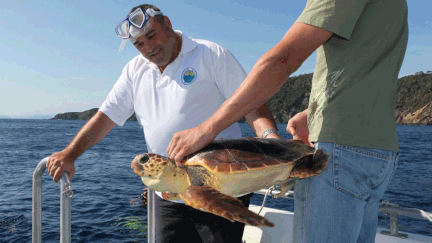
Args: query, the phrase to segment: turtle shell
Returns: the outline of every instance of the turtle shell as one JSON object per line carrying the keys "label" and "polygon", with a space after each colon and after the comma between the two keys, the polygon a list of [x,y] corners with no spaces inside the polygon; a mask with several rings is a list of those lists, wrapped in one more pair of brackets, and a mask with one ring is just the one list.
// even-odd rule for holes
{"label": "turtle shell", "polygon": [[313,154],[316,150],[300,140],[287,140],[275,139],[253,138],[249,138],[222,140],[216,140],[198,152],[190,155],[186,157],[185,165],[190,166],[201,166],[214,173],[238,173],[263,169],[267,167],[281,166],[285,164],[292,163],[303,156]]}

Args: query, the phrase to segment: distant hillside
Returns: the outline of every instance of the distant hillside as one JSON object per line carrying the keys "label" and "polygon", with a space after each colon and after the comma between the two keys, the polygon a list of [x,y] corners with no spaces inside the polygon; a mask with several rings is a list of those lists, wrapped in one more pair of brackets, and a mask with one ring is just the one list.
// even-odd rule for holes
{"label": "distant hillside", "polygon": [[0,115],[0,119],[52,119],[52,115],[22,115],[10,117],[5,115]]}
{"label": "distant hillside", "polygon": [[[403,77],[398,80],[397,99],[397,106],[396,117],[398,125],[432,125],[432,71],[425,72],[419,72],[414,75]],[[312,74],[305,74],[294,77],[290,77],[278,93],[267,102],[274,116],[277,123],[286,123],[291,117],[307,108],[309,100],[311,87]],[[83,112],[73,112],[56,115],[53,119],[76,120],[88,120],[97,112],[96,108]],[[135,114],[128,120],[136,120]],[[244,122],[243,118],[240,122]]]}
{"label": "distant hillside", "polygon": [[[396,117],[398,125],[432,125],[432,71],[425,72],[419,72],[414,75],[403,77],[398,79],[397,98],[397,106]],[[297,113],[306,109],[308,105],[310,94],[312,78],[312,74],[307,74],[289,78],[278,93],[267,102],[274,116],[277,123],[287,123],[288,120]]]}
{"label": "distant hillside", "polygon": [[71,112],[63,113],[55,115],[52,119],[57,120],[89,120],[98,110],[98,108],[94,108],[83,112]]}
{"label": "distant hillside", "polygon": [[288,78],[287,82],[285,82],[281,89],[267,102],[267,104],[272,112],[277,123],[287,123],[290,118],[299,112],[305,110],[308,106],[309,99],[310,95],[312,78],[312,74],[306,74]]}
{"label": "distant hillside", "polygon": [[403,77],[399,79],[397,94],[397,120],[398,124],[415,125],[432,125],[432,70],[425,73],[419,72],[414,75]]}
{"label": "distant hillside", "polygon": [[[70,112],[58,114],[54,116],[53,120],[89,120],[98,110],[98,108],[94,108],[83,112]],[[135,114],[128,119],[129,120],[136,120]]]}

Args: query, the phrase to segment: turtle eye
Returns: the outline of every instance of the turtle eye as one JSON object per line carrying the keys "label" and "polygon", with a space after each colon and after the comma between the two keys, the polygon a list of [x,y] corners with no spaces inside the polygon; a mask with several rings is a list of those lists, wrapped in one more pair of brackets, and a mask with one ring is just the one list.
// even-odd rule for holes
{"label": "turtle eye", "polygon": [[143,155],[140,160],[139,162],[142,164],[144,164],[149,160],[149,156],[147,155]]}

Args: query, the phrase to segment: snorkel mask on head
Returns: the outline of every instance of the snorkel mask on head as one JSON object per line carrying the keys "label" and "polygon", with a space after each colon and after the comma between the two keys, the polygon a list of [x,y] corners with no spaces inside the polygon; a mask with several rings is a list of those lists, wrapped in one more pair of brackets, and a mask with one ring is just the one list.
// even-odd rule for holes
{"label": "snorkel mask on head", "polygon": [[122,51],[128,39],[129,39],[133,42],[135,42],[137,38],[145,32],[145,27],[148,22],[150,18],[156,15],[163,15],[163,13],[159,11],[155,11],[154,9],[148,8],[145,12],[140,8],[138,8],[133,12],[124,20],[120,24],[116,26],[115,30],[118,36],[123,39],[119,49],[120,53]]}

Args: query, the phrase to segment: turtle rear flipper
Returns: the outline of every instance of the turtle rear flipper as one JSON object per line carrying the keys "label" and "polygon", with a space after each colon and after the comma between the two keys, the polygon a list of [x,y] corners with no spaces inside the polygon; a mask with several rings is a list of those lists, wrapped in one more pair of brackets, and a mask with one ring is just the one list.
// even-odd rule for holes
{"label": "turtle rear flipper", "polygon": [[317,149],[314,154],[306,155],[295,161],[295,165],[291,173],[289,178],[305,178],[317,175],[323,171],[326,167],[328,162],[329,156],[323,149]]}
{"label": "turtle rear flipper", "polygon": [[294,187],[296,181],[294,180],[296,179],[289,179],[284,182],[280,183],[281,189],[280,193],[274,196],[274,198],[278,198],[282,196],[292,188]]}
{"label": "turtle rear flipper", "polygon": [[232,221],[238,221],[249,225],[256,226],[263,226],[272,227],[275,225],[263,217],[251,211],[247,208],[243,206],[242,202],[238,199],[222,193],[216,190],[209,186],[190,186],[183,195],[179,196],[184,200],[186,204],[194,208],[220,216]]}

